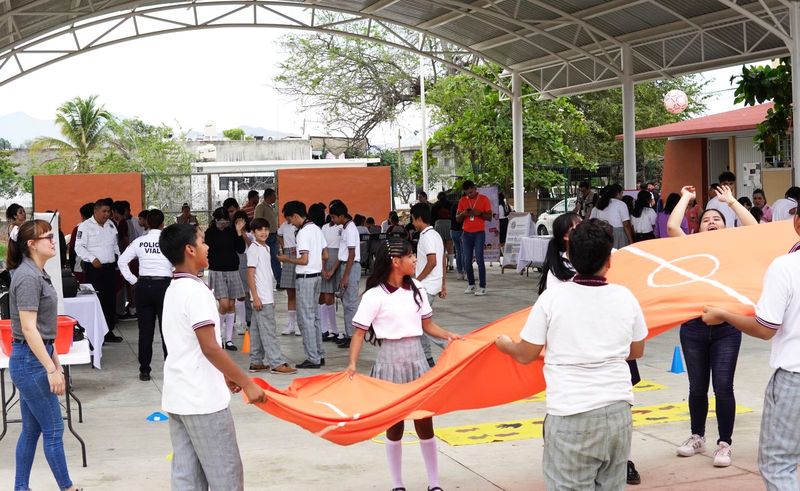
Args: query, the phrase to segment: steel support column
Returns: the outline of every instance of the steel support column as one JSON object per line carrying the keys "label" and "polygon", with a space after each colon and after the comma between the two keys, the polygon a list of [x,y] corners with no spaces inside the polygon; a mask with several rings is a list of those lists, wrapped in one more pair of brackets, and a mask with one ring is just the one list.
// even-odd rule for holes
{"label": "steel support column", "polygon": [[794,1],[790,3],[790,32],[791,38],[789,48],[791,54],[792,80],[793,111],[792,118],[793,122],[792,133],[792,145],[791,154],[792,176],[793,185],[797,186],[800,181],[800,162],[797,161],[796,156],[800,154],[800,132],[797,125],[800,120],[800,9],[800,5]]}
{"label": "steel support column", "polygon": [[[428,142],[427,131],[426,102],[424,68],[424,57],[420,55],[419,60],[419,74],[420,92],[421,114],[421,141],[422,163],[422,179],[423,177],[422,189],[427,195],[429,192],[429,180],[428,157],[427,140]],[[420,32],[420,49],[423,49],[424,39],[424,35]]]}
{"label": "steel support column", "polygon": [[517,212],[525,212],[524,193],[525,184],[524,180],[523,157],[523,116],[521,92],[522,88],[522,82],[520,74],[515,72],[512,75],[512,124],[513,146],[513,187],[514,207]]}
{"label": "steel support column", "polygon": [[623,169],[624,189],[631,190],[635,188],[637,179],[636,168],[635,121],[635,99],[634,84],[632,75],[633,71],[633,64],[631,50],[628,45],[623,45],[622,52],[623,73],[622,82],[623,114],[623,129],[624,163]]}

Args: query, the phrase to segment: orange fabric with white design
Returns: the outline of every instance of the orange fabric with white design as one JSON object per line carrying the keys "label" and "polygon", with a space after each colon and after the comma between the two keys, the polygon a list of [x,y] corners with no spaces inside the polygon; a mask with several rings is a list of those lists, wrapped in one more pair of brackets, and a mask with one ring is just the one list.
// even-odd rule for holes
{"label": "orange fabric with white design", "polygon": [[[496,349],[493,342],[499,334],[507,334],[516,340],[530,309],[525,309],[496,321],[467,335],[464,340],[455,342],[444,351],[435,368],[413,383],[399,385],[358,374],[351,380],[344,372],[295,379],[286,390],[275,389],[261,379],[254,379],[268,391],[268,402],[258,405],[262,410],[282,419],[292,422],[337,444],[347,445],[374,437],[399,420],[420,418],[460,410],[487,407],[512,402],[541,392],[545,387],[541,358],[528,366],[520,365]],[[761,290],[764,273],[772,259],[788,252],[798,239],[790,220],[776,223],[709,232],[682,237],[641,242],[617,251],[613,256],[608,281],[627,286],[638,299],[643,309],[651,338],[701,314],[703,306],[713,304],[743,314],[752,315]]]}

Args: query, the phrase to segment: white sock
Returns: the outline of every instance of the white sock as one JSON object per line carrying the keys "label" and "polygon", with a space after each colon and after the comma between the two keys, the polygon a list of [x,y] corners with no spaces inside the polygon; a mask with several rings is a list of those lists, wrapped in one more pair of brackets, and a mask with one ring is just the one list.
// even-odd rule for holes
{"label": "white sock", "polygon": [[338,335],[338,329],[335,304],[331,305],[327,305],[326,311],[328,318],[328,326],[331,333]]}
{"label": "white sock", "polygon": [[233,313],[227,313],[223,315],[224,319],[223,321],[225,328],[225,341],[232,341],[234,320],[235,314]]}
{"label": "white sock", "polygon": [[326,304],[318,304],[318,312],[320,320],[320,324],[321,332],[324,333],[329,332],[328,323],[328,319],[326,315],[326,308],[325,310]]}
{"label": "white sock", "polygon": [[428,487],[439,487],[438,462],[438,455],[435,437],[426,440],[420,439],[419,441],[420,447],[423,457],[428,478]]}
{"label": "white sock", "polygon": [[393,483],[393,488],[404,488],[402,477],[402,446],[401,441],[395,441],[387,440],[386,447],[386,453],[389,466],[390,475]]}
{"label": "white sock", "polygon": [[287,330],[293,330],[295,329],[297,325],[296,310],[289,310],[287,311],[288,319],[287,326]]}
{"label": "white sock", "polygon": [[246,315],[245,302],[241,300],[235,300],[235,322],[243,326],[246,325]]}

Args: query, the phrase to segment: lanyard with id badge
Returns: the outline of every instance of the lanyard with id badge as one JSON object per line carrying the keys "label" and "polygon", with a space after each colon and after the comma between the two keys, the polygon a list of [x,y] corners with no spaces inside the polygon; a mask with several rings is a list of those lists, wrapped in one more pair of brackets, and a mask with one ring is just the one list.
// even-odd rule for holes
{"label": "lanyard with id badge", "polygon": [[470,221],[474,221],[475,219],[474,213],[475,211],[474,207],[476,206],[478,201],[478,197],[477,196],[474,203],[468,198],[469,209],[473,211],[473,216],[472,214],[469,218]]}

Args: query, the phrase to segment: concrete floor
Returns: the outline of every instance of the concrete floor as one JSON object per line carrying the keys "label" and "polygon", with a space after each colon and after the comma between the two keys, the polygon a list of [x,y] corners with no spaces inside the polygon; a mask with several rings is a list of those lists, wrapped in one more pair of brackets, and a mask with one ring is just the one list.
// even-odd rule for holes
{"label": "concrete floor", "polygon": [[[144,418],[161,407],[162,361],[155,359],[152,382],[140,382],[137,377],[136,345],[137,333],[135,321],[124,321],[120,326],[125,343],[104,346],[103,371],[81,366],[73,369],[74,390],[84,403],[85,422],[76,426],[88,445],[88,468],[81,468],[79,446],[71,434],[65,432],[64,441],[71,474],[75,483],[89,490],[169,489],[170,463],[167,459],[171,449],[167,423],[150,423]],[[242,403],[241,397],[233,397],[232,404],[248,490],[355,490],[390,489],[390,483],[382,444],[379,439],[345,447],[337,446]],[[710,455],[687,458],[676,458],[674,448],[689,435],[689,422],[678,422],[639,427],[634,430],[633,453],[643,484],[629,489],[695,490],[755,490],[764,488],[758,473],[756,459],[763,390],[772,371],[768,367],[769,343],[747,337],[743,343],[736,378],[737,403],[755,410],[737,417],[733,446],[733,466],[723,469],[713,468]],[[541,469],[542,439],[460,446],[439,442],[441,483],[444,489],[483,490],[536,490],[544,488]],[[488,268],[488,296],[480,298],[461,293],[466,284],[448,276],[450,298],[435,304],[435,317],[442,326],[463,334],[505,314],[529,306],[534,299],[538,273],[520,277],[508,269],[504,275],[496,265]],[[638,393],[636,403],[640,406],[687,400],[687,376],[668,373],[674,347],[679,343],[676,329],[648,342],[640,367],[643,378],[668,386],[663,390]],[[437,416],[436,427],[495,422],[544,416],[544,403],[523,403]],[[425,469],[416,443],[404,445],[404,478],[408,490],[426,490]],[[14,449],[20,426],[13,424],[0,444],[0,489],[11,489],[14,476]],[[55,484],[40,448],[35,461],[31,484],[34,489],[54,489]],[[340,371],[346,366],[347,351],[328,346],[327,371]],[[285,353],[295,362],[303,361],[301,338],[283,336],[281,340]],[[285,323],[285,294],[276,294],[279,326]],[[262,376],[275,386],[287,386],[292,377],[267,374]],[[363,353],[359,369],[366,373],[376,352],[368,348]],[[717,434],[713,418],[709,420],[708,439],[715,442]],[[247,356],[236,352],[233,356],[243,368],[247,368]],[[298,375],[320,373],[312,370]],[[19,417],[15,408],[12,417]]]}

